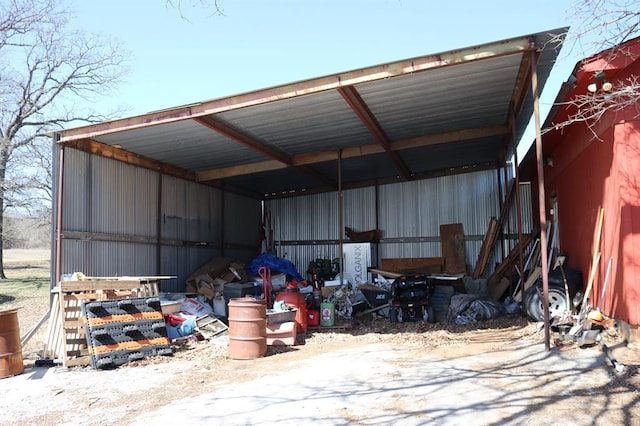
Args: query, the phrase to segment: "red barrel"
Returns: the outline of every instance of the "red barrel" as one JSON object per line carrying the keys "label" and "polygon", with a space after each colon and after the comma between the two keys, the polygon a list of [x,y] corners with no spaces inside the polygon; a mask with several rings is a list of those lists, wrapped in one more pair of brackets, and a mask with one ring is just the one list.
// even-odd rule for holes
{"label": "red barrel", "polygon": [[3,378],[24,373],[24,367],[17,311],[17,309],[5,311],[0,312],[0,378]]}
{"label": "red barrel", "polygon": [[299,292],[297,288],[287,288],[277,294],[275,301],[284,301],[285,304],[297,309],[296,317],[295,317],[297,332],[302,333],[306,332],[308,327],[308,315],[304,296]]}
{"label": "red barrel", "polygon": [[267,351],[266,336],[267,332],[266,327],[266,300],[245,297],[243,298],[232,298],[229,302],[228,307],[229,314],[228,318],[229,326],[229,356],[234,359],[253,359],[265,356]]}

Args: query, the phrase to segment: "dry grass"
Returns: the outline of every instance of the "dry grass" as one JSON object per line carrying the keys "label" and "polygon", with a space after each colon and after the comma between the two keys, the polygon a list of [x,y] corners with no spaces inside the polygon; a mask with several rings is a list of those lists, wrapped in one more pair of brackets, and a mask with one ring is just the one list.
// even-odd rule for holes
{"label": "dry grass", "polygon": [[[6,280],[0,281],[0,311],[18,309],[18,320],[22,337],[48,312],[50,293],[50,251],[43,249],[25,250],[17,249],[15,250],[4,250],[3,255]],[[38,351],[42,350],[46,333],[47,322],[46,321],[22,348],[24,356],[29,358],[36,357]]]}

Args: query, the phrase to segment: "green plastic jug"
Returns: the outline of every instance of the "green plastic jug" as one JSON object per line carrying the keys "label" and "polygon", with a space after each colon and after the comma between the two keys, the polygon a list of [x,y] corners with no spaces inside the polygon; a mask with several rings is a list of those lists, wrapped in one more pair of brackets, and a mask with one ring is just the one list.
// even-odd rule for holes
{"label": "green plastic jug", "polygon": [[332,302],[322,302],[320,306],[320,325],[323,327],[330,327],[335,325],[335,304]]}

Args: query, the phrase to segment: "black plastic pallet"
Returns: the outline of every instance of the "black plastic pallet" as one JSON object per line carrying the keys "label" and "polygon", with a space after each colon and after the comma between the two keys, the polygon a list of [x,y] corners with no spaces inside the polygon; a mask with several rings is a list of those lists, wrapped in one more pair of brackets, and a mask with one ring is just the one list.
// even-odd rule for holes
{"label": "black plastic pallet", "polygon": [[149,313],[158,312],[162,318],[160,299],[156,297],[150,298],[137,298],[87,302],[82,305],[87,318],[100,318],[108,316],[127,315],[139,313]]}
{"label": "black plastic pallet", "polygon": [[117,367],[128,362],[158,355],[172,355],[169,338],[158,298],[132,298],[115,300],[95,301],[83,303],[82,310],[85,321],[85,328],[87,343],[90,352],[91,364],[94,369],[104,369]]}
{"label": "black plastic pallet", "polygon": [[92,364],[92,368],[97,369],[109,369],[117,367],[132,361],[136,361],[155,356],[172,355],[173,353],[170,347],[157,347],[147,346],[137,350],[117,350],[101,355],[91,355]]}

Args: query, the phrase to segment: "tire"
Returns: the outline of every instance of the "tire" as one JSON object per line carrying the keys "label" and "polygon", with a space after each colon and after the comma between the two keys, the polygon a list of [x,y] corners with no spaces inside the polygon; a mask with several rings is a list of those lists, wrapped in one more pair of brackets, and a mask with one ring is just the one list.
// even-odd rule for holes
{"label": "tire", "polygon": [[[528,317],[536,321],[540,322],[544,321],[544,308],[542,298],[542,285],[538,284],[531,287],[525,292],[523,300],[523,308]],[[567,305],[565,291],[563,287],[555,286],[549,286],[549,311],[550,319],[554,317],[561,316],[571,309],[571,307]]]}
{"label": "tire", "polygon": [[393,307],[389,307],[389,318],[391,323],[397,323],[398,321],[397,309],[396,308],[392,306]]}
{"label": "tire", "polygon": [[436,322],[435,317],[435,312],[433,307],[430,304],[423,307],[423,320],[429,323],[434,323]]}

